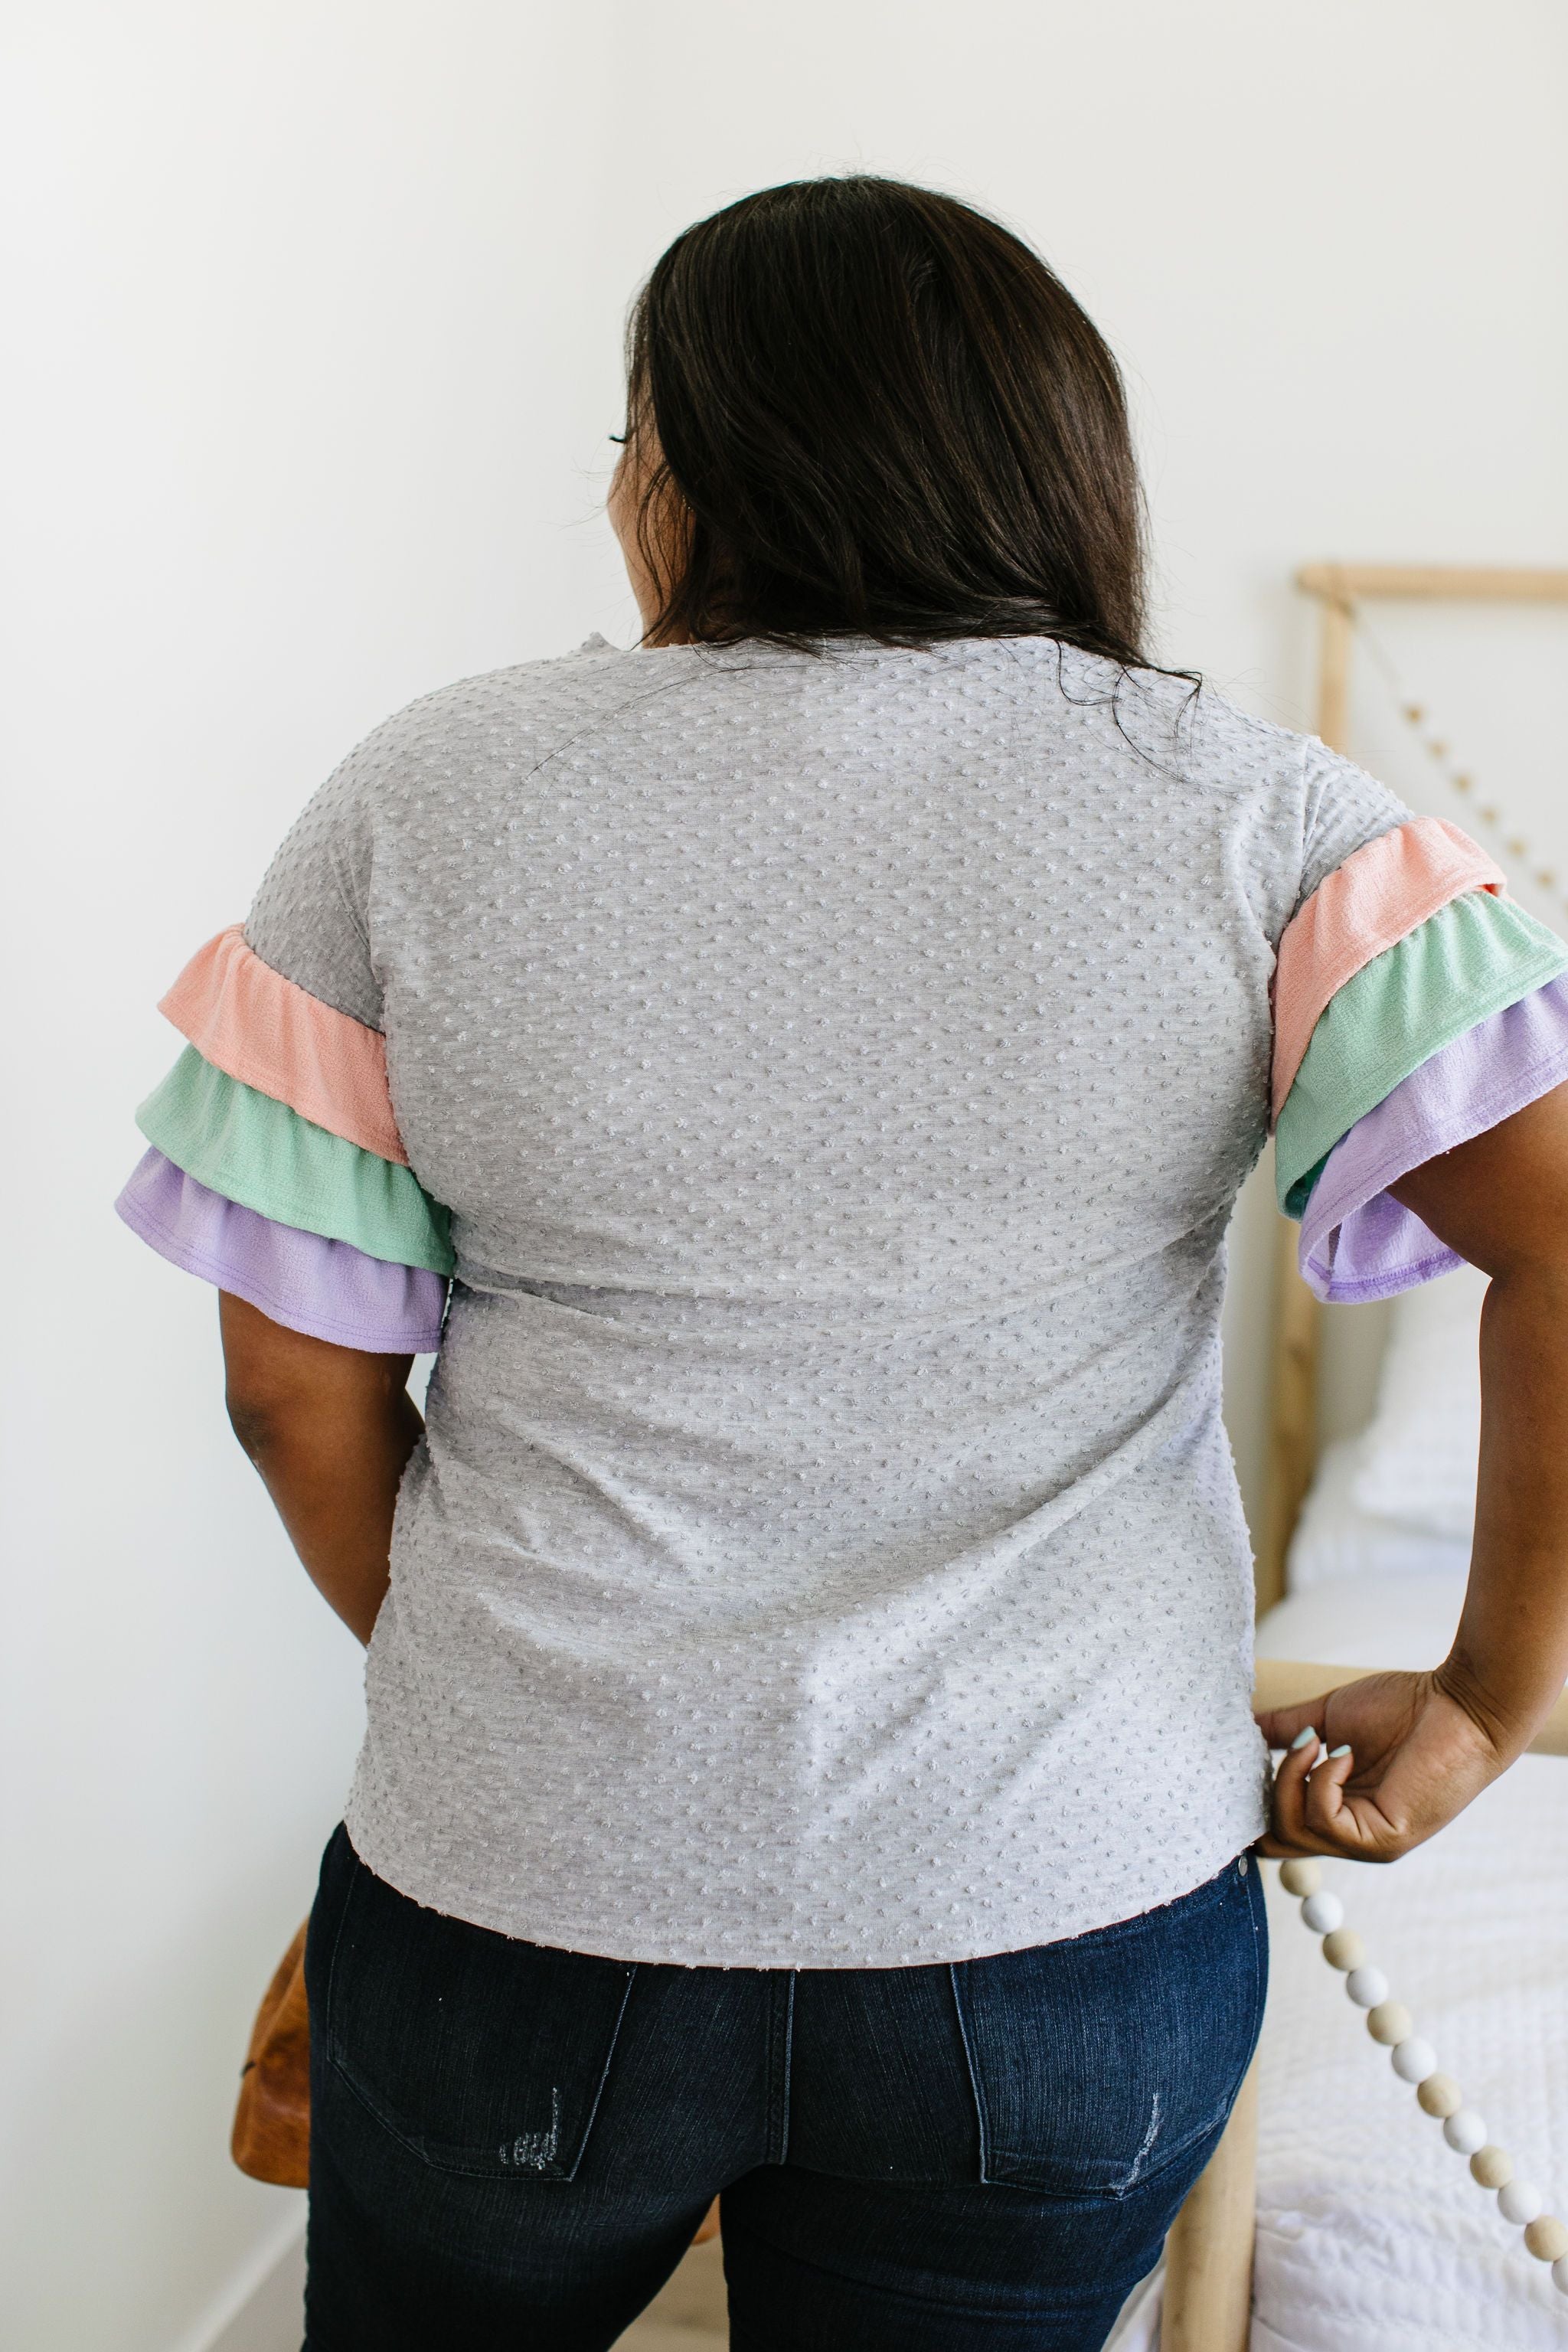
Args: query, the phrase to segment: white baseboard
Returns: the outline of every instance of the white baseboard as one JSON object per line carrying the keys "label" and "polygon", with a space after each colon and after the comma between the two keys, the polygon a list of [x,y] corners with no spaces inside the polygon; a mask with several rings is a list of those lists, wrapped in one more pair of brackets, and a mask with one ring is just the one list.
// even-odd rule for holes
{"label": "white baseboard", "polygon": [[298,2208],[260,2246],[199,2320],[179,2340],[171,2352],[300,2352],[303,2319],[305,2208],[302,2196]]}

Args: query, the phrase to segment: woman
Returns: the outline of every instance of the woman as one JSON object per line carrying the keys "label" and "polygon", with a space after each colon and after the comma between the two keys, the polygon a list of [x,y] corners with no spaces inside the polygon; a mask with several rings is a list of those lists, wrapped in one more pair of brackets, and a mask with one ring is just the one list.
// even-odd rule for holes
{"label": "woman", "polygon": [[[1568,1668],[1563,1308],[1568,1290],[1563,946],[1507,902],[1485,855],[1331,753],[1148,663],[1138,496],[1118,371],[1094,327],[1032,252],[963,205],[898,183],[851,177],[770,189],[689,230],[659,261],[634,314],[626,442],[609,502],[646,626],[640,646],[528,663],[422,698],[350,755],[285,840],[246,923],[202,950],[164,1005],[192,1043],[140,1118],[151,1146],[122,1207],[154,1246],[219,1284],[231,1415],[311,1577],[369,1648],[368,1735],[311,1919],[310,2347],[606,2347],[658,2289],[719,2190],[737,2347],[1098,2347],[1215,2144],[1255,2046],[1267,1969],[1257,1851],[1394,1857],[1448,1819],[1525,1744]],[[1225,1226],[1274,1112],[1280,1182],[1342,1288],[1419,1279],[1458,1252],[1492,1271],[1476,1575],[1452,1655],[1437,1675],[1387,1675],[1254,1726],[1248,1547],[1218,1408]],[[412,1354],[440,1347],[424,1428],[405,1387]],[[1408,1088],[1438,1074],[1438,1110],[1413,1120]]]}

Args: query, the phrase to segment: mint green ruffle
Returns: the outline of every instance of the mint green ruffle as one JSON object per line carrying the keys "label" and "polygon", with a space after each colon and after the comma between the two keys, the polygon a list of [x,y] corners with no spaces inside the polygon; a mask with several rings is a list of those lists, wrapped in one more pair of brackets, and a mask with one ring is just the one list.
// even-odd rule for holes
{"label": "mint green ruffle", "polygon": [[1470,1028],[1568,970],[1568,945],[1511,901],[1478,889],[1457,898],[1365,966],[1332,996],[1315,1025],[1308,1049],[1280,1113],[1276,1134],[1276,1183],[1280,1208],[1293,1218],[1302,1215],[1325,1157],[1346,1132],[1415,1068]]}
{"label": "mint green ruffle", "polygon": [[350,1244],[377,1259],[449,1275],[453,1268],[447,1212],[426,1194],[410,1171],[329,1132],[285,1105],[216,1069],[188,1045],[160,1086],[138,1109],[136,1121],[145,1138],[183,1171],[215,1192],[280,1223]]}

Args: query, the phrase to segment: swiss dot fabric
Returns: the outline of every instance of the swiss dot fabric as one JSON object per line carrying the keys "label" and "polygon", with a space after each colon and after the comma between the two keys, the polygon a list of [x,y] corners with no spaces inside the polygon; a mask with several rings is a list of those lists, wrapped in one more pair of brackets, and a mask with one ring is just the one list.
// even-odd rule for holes
{"label": "swiss dot fabric", "polygon": [[1224,1228],[1269,1122],[1270,979],[1283,927],[1327,874],[1410,813],[1348,762],[1190,688],[1031,640],[905,651],[841,641],[818,656],[760,647],[583,653],[464,681],[379,728],[318,794],[274,860],[245,929],[253,953],[325,1005],[384,1033],[395,1125],[422,1192],[448,1210],[456,1274],[421,1445],[399,1498],[390,1588],[367,1661],[368,1730],[346,1812],[353,1846],[374,1872],[424,1905],[540,1944],[677,1964],[879,1967],[963,1958],[1068,1937],[1164,1903],[1203,1883],[1262,1829],[1265,1755],[1250,1717],[1251,1562],[1218,1404]]}

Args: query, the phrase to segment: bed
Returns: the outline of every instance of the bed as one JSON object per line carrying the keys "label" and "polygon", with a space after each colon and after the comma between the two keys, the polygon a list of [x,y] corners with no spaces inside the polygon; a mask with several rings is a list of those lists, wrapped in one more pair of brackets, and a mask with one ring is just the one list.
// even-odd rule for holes
{"label": "bed", "polygon": [[[1256,2074],[1257,2171],[1232,2150],[1233,2181],[1177,2226],[1167,2262],[1189,2273],[1178,2291],[1220,2308],[1215,2271],[1243,2263],[1255,2213],[1250,2321],[1173,2319],[1162,2273],[1133,2297],[1111,2341],[1115,2352],[1152,2352],[1163,2342],[1221,2352],[1244,2343],[1257,2352],[1542,2352],[1568,2346],[1568,2301],[1394,2074],[1268,1865],[1273,1981]],[[1466,2096],[1557,2211],[1568,2192],[1568,1771],[1548,1755],[1529,1755],[1436,1840],[1390,1869],[1330,1862],[1323,1875]],[[1468,1267],[1394,1302],[1374,1413],[1366,1430],[1325,1450],[1285,1554],[1285,1595],[1259,1619],[1259,1658],[1331,1661],[1346,1667],[1430,1665],[1444,1654],[1463,1599],[1480,1403],[1474,1362],[1483,1280]]]}

